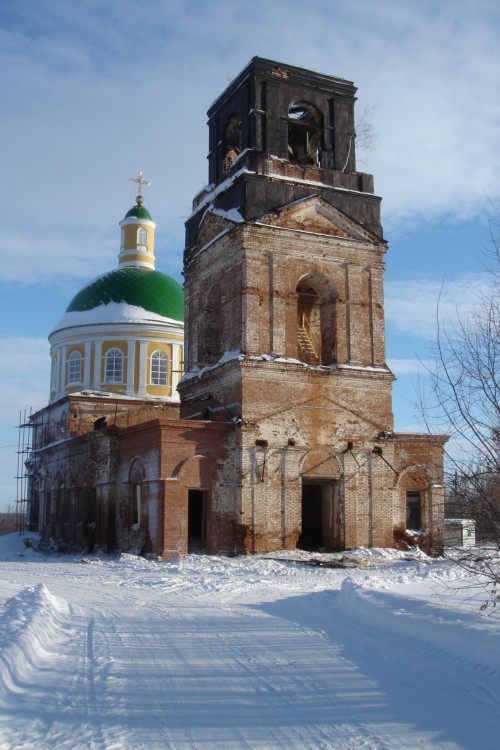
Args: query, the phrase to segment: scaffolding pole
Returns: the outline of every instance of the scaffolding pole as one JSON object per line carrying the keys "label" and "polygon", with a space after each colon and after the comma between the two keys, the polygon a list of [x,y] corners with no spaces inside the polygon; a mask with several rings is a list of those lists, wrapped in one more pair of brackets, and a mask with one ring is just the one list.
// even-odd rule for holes
{"label": "scaffolding pole", "polygon": [[31,490],[30,485],[32,480],[35,479],[35,475],[27,466],[28,460],[35,468],[36,474],[36,429],[38,425],[32,420],[32,408],[30,408],[29,413],[25,410],[19,413],[19,428],[17,458],[16,489],[15,527],[20,535],[24,534],[28,519]]}

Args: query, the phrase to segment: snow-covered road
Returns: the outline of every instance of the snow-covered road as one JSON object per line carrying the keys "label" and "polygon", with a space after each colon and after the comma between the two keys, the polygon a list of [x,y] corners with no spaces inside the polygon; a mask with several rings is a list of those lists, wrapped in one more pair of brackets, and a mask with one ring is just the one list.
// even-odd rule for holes
{"label": "snow-covered road", "polygon": [[466,608],[451,586],[460,585],[457,571],[444,561],[399,562],[374,568],[330,569],[262,557],[232,559],[195,556],[160,563],[123,555],[119,558],[47,555],[24,549],[18,536],[0,538],[0,725],[1,750],[52,749],[132,750],[234,748],[319,748],[335,750],[496,750],[500,745],[500,623]]}

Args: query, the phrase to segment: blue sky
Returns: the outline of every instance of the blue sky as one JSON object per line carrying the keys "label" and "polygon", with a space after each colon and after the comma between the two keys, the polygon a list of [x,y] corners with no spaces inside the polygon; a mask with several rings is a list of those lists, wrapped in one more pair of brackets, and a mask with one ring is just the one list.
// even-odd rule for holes
{"label": "blue sky", "polygon": [[379,140],[375,152],[358,155],[358,168],[375,174],[375,191],[383,197],[382,216],[387,241],[386,307],[388,359],[398,377],[393,403],[398,430],[419,430],[414,404],[418,359],[426,360],[435,330],[437,296],[444,280],[441,308],[446,316],[466,310],[485,281],[480,252],[489,245],[488,212],[497,210],[500,200],[500,100],[498,96],[500,8],[494,0],[317,0],[313,2],[290,0],[195,0],[2,0],[0,7],[0,88],[3,102],[0,132],[2,143],[0,253],[2,264],[0,304],[0,508],[15,499],[17,428],[20,410],[42,407],[48,399],[49,365],[47,334],[61,316],[71,297],[87,280],[116,266],[119,246],[118,222],[135,200],[130,178],[141,168],[152,182],[145,199],[156,223],[157,268],[180,279],[184,222],[191,210],[191,199],[207,181],[207,107],[255,54],[351,80],[358,86],[358,113],[368,108]]}

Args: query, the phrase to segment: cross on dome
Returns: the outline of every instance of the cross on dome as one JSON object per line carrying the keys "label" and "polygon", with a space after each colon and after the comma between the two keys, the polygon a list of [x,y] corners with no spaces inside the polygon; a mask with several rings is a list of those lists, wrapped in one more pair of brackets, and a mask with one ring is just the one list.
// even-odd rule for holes
{"label": "cross on dome", "polygon": [[137,178],[130,178],[130,181],[138,185],[138,193],[136,201],[138,205],[139,204],[143,203],[142,190],[142,185],[150,186],[151,182],[143,179],[143,174],[142,170],[139,170]]}

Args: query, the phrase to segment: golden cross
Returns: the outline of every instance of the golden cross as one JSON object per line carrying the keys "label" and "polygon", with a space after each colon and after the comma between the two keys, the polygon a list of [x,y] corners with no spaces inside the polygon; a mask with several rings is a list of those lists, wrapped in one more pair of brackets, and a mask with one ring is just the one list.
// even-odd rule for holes
{"label": "golden cross", "polygon": [[138,173],[138,178],[131,178],[130,181],[138,184],[138,196],[141,196],[142,192],[141,193],[143,185],[150,186],[151,182],[143,179],[143,173],[141,169]]}

